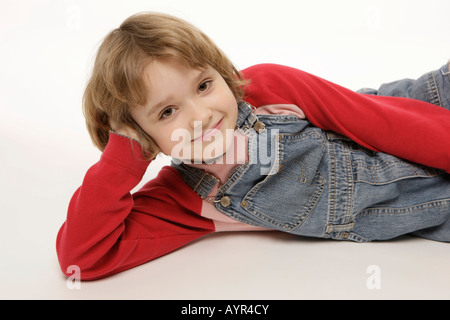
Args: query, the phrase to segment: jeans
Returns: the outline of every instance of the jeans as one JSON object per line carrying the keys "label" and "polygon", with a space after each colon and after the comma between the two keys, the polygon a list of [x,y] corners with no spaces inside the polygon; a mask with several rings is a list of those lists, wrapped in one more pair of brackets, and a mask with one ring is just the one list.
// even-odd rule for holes
{"label": "jeans", "polygon": [[[249,135],[248,146],[249,163],[238,166],[219,190],[214,201],[216,209],[236,220],[249,224],[304,236],[363,242],[391,239],[407,233],[439,241],[450,241],[450,176],[443,171],[408,162],[388,154],[371,151],[342,136],[316,128],[306,120],[287,115],[254,115],[246,102],[239,103],[238,128]],[[438,102],[449,108],[449,89],[450,79],[448,65],[440,69],[427,74],[416,81],[402,80],[384,85],[378,91],[372,90],[369,94],[393,94],[418,98],[431,102]],[[203,198],[207,196],[217,181],[199,169],[183,164],[172,164],[177,168],[185,182],[189,185]],[[263,122],[264,131],[259,130]]]}
{"label": "jeans", "polygon": [[439,69],[425,74],[416,80],[410,79],[405,79],[392,82],[381,85],[378,90],[374,89],[366,88],[357,91],[360,93],[370,94],[384,96],[394,96],[410,98],[428,102],[450,110],[450,62],[444,65]]}

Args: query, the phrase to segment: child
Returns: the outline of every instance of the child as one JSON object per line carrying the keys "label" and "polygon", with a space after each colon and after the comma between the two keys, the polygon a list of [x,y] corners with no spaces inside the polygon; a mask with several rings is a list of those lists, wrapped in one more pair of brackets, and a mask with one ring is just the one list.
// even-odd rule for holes
{"label": "child", "polygon": [[[71,199],[66,220],[57,236],[57,251],[63,273],[71,265],[78,265],[83,279],[97,279],[128,269],[156,258],[212,232],[239,230],[278,230],[304,236],[351,240],[359,242],[389,239],[408,233],[441,241],[450,241],[450,177],[445,173],[450,171],[450,111],[449,72],[448,65],[415,81],[405,80],[385,85],[370,94],[356,93],[297,69],[271,64],[257,65],[238,72],[220,50],[201,32],[186,22],[167,15],[146,13],[132,16],[105,38],[98,52],[92,75],[85,91],[84,108],[88,129],[94,142],[103,152],[99,161],[89,169],[81,186]],[[173,165],[162,168],[157,177],[133,194],[129,193],[140,181],[151,161],[160,152],[173,156]],[[384,97],[385,93],[401,97]]]}

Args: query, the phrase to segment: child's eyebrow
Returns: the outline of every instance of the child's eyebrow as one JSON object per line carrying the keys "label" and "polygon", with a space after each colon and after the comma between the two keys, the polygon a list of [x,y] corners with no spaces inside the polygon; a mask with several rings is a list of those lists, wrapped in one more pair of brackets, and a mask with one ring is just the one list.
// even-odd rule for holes
{"label": "child's eyebrow", "polygon": [[147,114],[149,116],[153,113],[160,109],[161,108],[166,105],[173,99],[173,95],[169,95],[169,96],[165,98],[156,104],[152,106],[151,105]]}

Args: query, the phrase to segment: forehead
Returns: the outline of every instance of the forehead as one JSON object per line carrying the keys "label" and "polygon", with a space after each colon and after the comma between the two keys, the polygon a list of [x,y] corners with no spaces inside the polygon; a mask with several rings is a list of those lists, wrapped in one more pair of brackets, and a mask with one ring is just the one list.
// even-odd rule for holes
{"label": "forehead", "polygon": [[183,82],[196,79],[199,75],[212,68],[208,66],[201,68],[194,68],[192,67],[177,61],[167,61],[153,60],[145,66],[143,72],[143,76],[147,86],[150,88],[156,88],[160,89],[164,88],[167,84],[174,84],[174,82]]}

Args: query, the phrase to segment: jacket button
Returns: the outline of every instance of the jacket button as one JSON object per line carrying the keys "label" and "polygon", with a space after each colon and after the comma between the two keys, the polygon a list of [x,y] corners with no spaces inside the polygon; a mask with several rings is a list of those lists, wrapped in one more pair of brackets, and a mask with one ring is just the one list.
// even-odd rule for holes
{"label": "jacket button", "polygon": [[226,207],[230,206],[231,202],[231,198],[227,196],[223,196],[220,200],[220,204],[224,207]]}
{"label": "jacket button", "polygon": [[265,129],[265,124],[263,122],[259,121],[258,121],[254,124],[254,128],[255,130],[258,134],[263,132]]}

